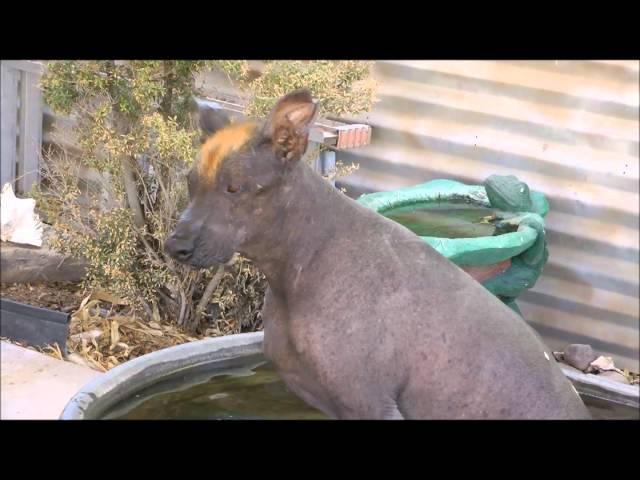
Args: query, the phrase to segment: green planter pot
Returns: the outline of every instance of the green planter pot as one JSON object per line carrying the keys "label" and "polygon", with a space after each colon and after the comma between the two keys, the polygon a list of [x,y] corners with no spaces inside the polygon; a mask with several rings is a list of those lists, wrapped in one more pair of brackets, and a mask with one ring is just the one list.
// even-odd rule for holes
{"label": "green planter pot", "polygon": [[490,291],[519,313],[515,300],[525,290],[534,286],[548,258],[544,226],[544,218],[548,212],[549,205],[544,195],[538,192],[531,192],[527,185],[513,176],[491,176],[481,185],[466,185],[452,180],[434,180],[423,184],[387,192],[379,192],[362,195],[357,201],[363,205],[407,227],[444,256],[462,268],[479,281]]}

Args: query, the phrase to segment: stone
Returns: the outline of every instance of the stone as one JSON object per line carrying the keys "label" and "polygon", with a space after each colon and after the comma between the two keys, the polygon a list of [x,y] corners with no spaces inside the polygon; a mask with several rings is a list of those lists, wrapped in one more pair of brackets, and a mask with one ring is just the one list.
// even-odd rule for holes
{"label": "stone", "polygon": [[590,345],[582,344],[570,344],[564,350],[564,362],[582,371],[586,371],[592,362],[597,358],[597,354],[595,353]]}

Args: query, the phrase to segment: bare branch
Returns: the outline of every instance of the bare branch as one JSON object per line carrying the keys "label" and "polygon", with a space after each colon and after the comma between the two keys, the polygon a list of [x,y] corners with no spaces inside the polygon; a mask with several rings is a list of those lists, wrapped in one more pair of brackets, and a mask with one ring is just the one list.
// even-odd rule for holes
{"label": "bare branch", "polygon": [[204,310],[208,304],[212,296],[219,284],[223,276],[225,271],[225,265],[220,265],[217,269],[214,275],[207,286],[196,308],[194,317],[194,321],[196,325],[200,324],[202,314]]}

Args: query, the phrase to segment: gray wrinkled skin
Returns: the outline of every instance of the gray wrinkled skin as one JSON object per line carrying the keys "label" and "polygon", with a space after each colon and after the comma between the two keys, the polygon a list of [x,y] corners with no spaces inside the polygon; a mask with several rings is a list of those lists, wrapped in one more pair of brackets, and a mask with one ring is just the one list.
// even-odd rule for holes
{"label": "gray wrinkled skin", "polygon": [[[584,404],[536,333],[523,320],[468,275],[405,228],[364,207],[338,191],[299,160],[306,146],[306,134],[316,109],[307,92],[294,92],[279,101],[252,147],[228,160],[212,186],[194,185],[190,206],[165,246],[167,252],[197,266],[210,266],[225,259],[234,250],[253,260],[268,278],[269,286],[263,312],[265,354],[293,392],[314,407],[337,419],[589,419]],[[230,200],[226,193],[227,167],[245,187]],[[305,140],[278,143],[281,137]],[[266,191],[256,187],[268,183]]]}

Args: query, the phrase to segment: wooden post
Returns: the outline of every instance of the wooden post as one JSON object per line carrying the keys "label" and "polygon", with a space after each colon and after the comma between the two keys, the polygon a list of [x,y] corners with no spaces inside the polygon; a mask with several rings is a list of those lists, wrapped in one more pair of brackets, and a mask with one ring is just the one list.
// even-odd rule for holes
{"label": "wooden post", "polygon": [[11,183],[17,193],[29,194],[33,184],[39,180],[39,164],[41,153],[43,113],[43,105],[42,96],[39,84],[43,69],[41,64],[28,61],[2,61],[1,66],[1,100],[2,104],[1,115],[1,184]]}
{"label": "wooden post", "polygon": [[1,183],[0,188],[7,182],[14,184],[16,173],[16,165],[17,153],[16,149],[17,133],[18,84],[19,72],[8,65],[4,60],[0,65],[1,77],[1,106],[0,110],[1,114],[0,125],[1,134],[0,143],[1,148],[0,155],[0,177]]}
{"label": "wooden post", "polygon": [[29,194],[33,185],[39,181],[39,170],[42,140],[42,130],[43,114],[42,95],[39,86],[40,74],[35,72],[22,70],[22,78],[20,92],[21,96],[20,117],[20,131],[18,147],[18,156],[19,160],[17,176],[17,191],[24,194]]}

